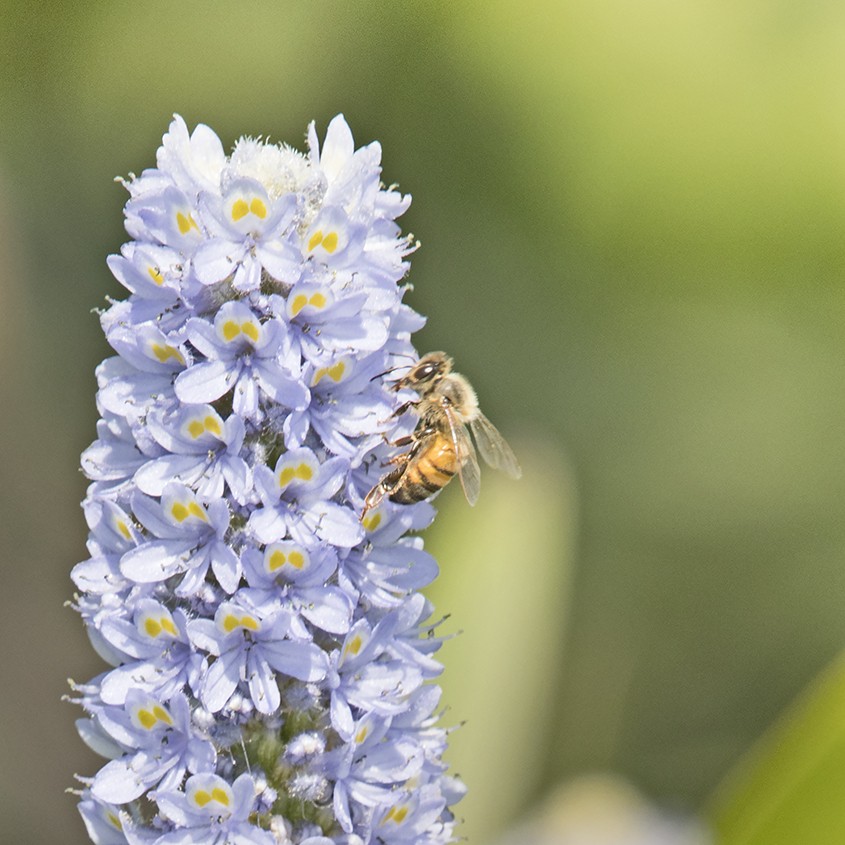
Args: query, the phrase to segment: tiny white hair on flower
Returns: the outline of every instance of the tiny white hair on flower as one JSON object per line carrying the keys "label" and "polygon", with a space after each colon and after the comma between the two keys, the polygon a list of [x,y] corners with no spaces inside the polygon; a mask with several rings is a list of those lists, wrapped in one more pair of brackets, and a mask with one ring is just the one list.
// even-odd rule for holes
{"label": "tiny white hair on flower", "polygon": [[396,413],[401,401],[383,375],[417,357],[410,337],[425,321],[403,301],[414,239],[402,234],[396,220],[409,207],[410,197],[382,184],[380,144],[356,148],[345,118],[331,120],[321,146],[314,123],[308,127],[306,153],[259,138],[241,137],[228,157],[218,136],[205,124],[190,129],[175,115],[151,168],[123,182],[130,195],[124,213],[129,240],[107,264],[128,295],[101,313],[102,329],[115,354],[97,366],[97,438],[81,458],[90,483],[83,506],[89,529],[88,558],[74,567],[75,603],[95,649],[109,666],[91,682],[72,686],[86,716],[77,723],[84,742],[109,760],[84,782],[79,809],[90,837],[98,845],[239,842],[302,845],[443,845],[454,840],[453,806],[465,792],[443,763],[447,730],[438,726],[440,693],[429,602],[419,593],[438,573],[417,532],[433,519],[432,505],[385,502],[362,520],[365,498],[384,471],[390,437],[409,436],[411,422]]}

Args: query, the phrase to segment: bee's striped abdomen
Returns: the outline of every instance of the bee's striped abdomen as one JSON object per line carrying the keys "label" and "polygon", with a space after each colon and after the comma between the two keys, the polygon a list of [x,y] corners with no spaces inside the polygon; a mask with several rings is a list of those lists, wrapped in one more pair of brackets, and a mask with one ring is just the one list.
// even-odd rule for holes
{"label": "bee's striped abdomen", "polygon": [[446,485],[457,472],[459,468],[457,456],[451,439],[439,434],[432,439],[431,445],[424,449],[410,461],[399,482],[389,496],[392,501],[403,504],[412,504],[428,498]]}

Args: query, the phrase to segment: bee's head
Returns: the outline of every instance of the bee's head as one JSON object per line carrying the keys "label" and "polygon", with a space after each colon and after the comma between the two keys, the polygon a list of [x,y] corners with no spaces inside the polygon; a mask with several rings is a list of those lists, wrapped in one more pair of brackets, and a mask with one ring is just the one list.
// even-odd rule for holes
{"label": "bee's head", "polygon": [[425,355],[413,366],[409,372],[395,383],[396,390],[406,387],[410,387],[420,392],[425,392],[434,386],[446,375],[451,372],[453,360],[445,352],[430,352]]}

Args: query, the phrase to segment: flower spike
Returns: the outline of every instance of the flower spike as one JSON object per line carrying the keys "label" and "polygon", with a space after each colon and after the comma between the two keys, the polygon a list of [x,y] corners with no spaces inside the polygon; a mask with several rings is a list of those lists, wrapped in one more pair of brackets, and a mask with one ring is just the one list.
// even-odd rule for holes
{"label": "flower spike", "polygon": [[89,558],[73,568],[77,607],[95,648],[110,666],[90,682],[72,687],[86,715],[78,727],[85,742],[109,759],[85,784],[79,807],[91,840],[99,845],[244,842],[307,845],[440,845],[453,841],[455,821],[450,808],[464,793],[441,761],[448,731],[437,726],[439,640],[429,635],[432,608],[419,592],[438,572],[419,537],[405,535],[431,522],[431,504],[402,505],[386,500],[362,523],[365,496],[382,475],[392,442],[409,437],[414,422],[395,413],[400,399],[383,377],[417,358],[410,337],[425,321],[402,302],[413,242],[396,224],[411,198],[381,184],[380,145],[356,148],[343,115],[332,119],[321,149],[313,123],[308,130],[308,153],[250,138],[239,139],[229,157],[213,130],[201,124],[192,131],[176,115],[157,153],[157,166],[127,180],[126,228],[131,240],[107,264],[129,295],[100,314],[102,327],[115,354],[97,368],[98,437],[81,458],[90,483],[83,506],[89,528]]}

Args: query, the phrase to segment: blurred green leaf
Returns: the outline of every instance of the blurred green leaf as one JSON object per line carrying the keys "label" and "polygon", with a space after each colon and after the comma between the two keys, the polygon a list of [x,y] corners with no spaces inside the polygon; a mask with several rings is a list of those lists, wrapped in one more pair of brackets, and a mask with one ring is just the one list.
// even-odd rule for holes
{"label": "blurred green leaf", "polygon": [[823,845],[845,841],[845,815],[842,804],[845,787],[845,658],[844,654],[820,676],[763,738],[719,788],[712,803],[711,813],[718,845]]}
{"label": "blurred green leaf", "polygon": [[542,786],[549,736],[544,728],[554,716],[568,602],[574,519],[573,491],[570,476],[556,446],[547,443],[531,452],[526,447],[517,449],[525,473],[518,483],[487,470],[478,507],[469,509],[456,482],[443,493],[441,514],[425,541],[441,566],[441,575],[428,592],[440,612],[449,612],[462,633],[443,648],[444,671],[441,681],[448,713],[445,723],[468,722],[451,737],[447,759],[470,789],[456,811],[466,820],[459,833],[472,842],[483,843],[525,810]]}

